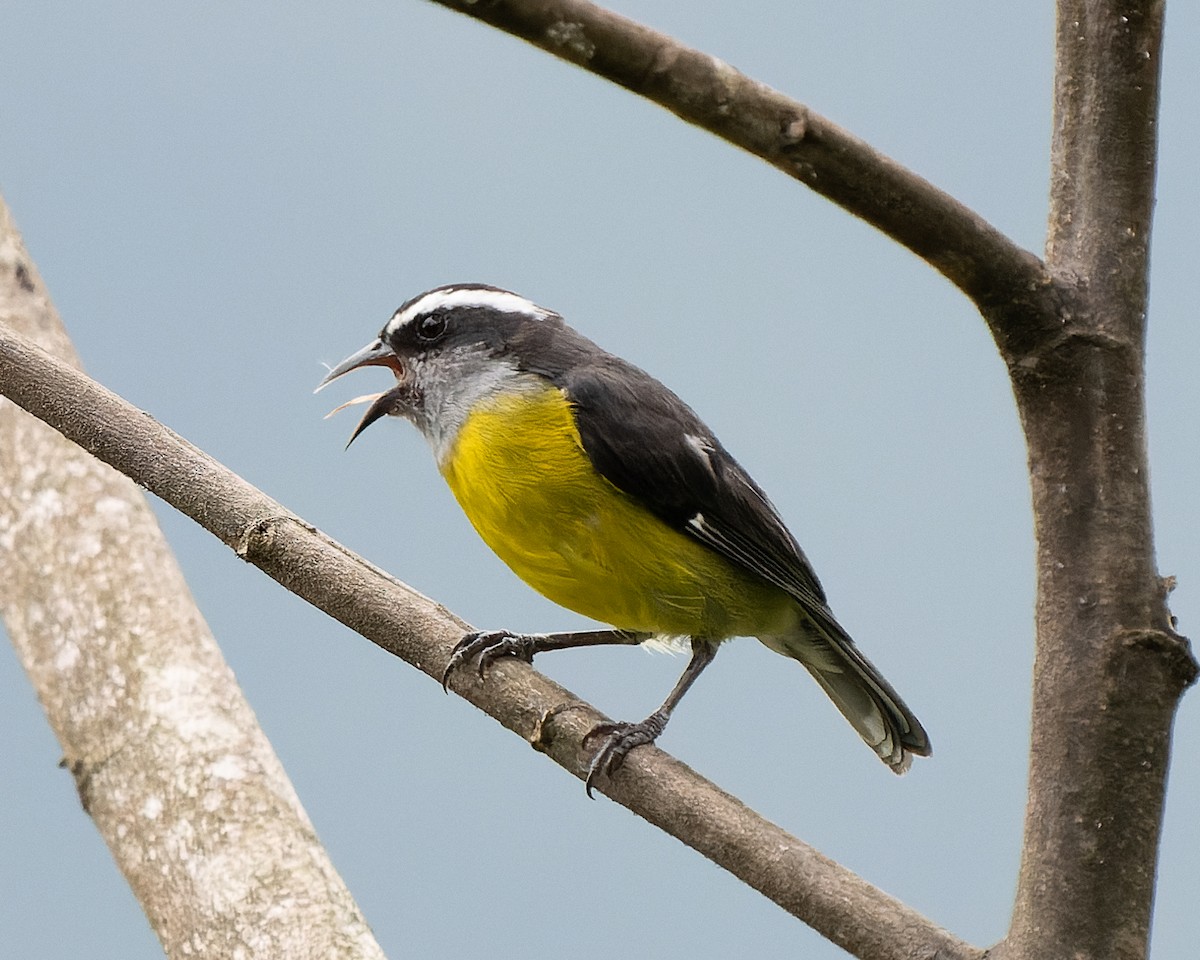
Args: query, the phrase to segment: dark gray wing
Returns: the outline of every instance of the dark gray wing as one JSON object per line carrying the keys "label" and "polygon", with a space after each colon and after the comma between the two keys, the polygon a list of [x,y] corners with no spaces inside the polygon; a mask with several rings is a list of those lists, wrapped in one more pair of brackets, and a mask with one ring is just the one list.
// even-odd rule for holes
{"label": "dark gray wing", "polygon": [[788,592],[811,614],[829,614],[824,592],[812,567],[765,494],[696,415],[682,400],[645,372],[610,355],[601,360],[566,371],[560,382],[572,404],[584,449],[600,473],[674,529],[687,534],[747,570]]}
{"label": "dark gray wing", "polygon": [[803,663],[866,742],[897,774],[907,770],[912,754],[929,755],[931,748],[923,727],[889,683],[856,646],[830,610],[815,571],[763,492],[686,404],[643,371],[607,354],[600,359],[561,371],[556,381],[573,403],[576,422],[586,452],[601,474],[668,524],[791,595],[808,618],[786,651]]}

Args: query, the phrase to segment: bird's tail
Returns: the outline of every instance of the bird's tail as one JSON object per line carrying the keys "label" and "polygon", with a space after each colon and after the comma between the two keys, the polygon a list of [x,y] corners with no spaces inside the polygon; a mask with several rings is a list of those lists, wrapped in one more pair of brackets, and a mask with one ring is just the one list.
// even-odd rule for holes
{"label": "bird's tail", "polygon": [[913,755],[926,756],[931,754],[930,741],[922,725],[889,683],[860,651],[827,608],[806,617],[798,631],[785,637],[772,638],[771,645],[802,663],[861,737],[896,774],[903,774],[910,767]]}

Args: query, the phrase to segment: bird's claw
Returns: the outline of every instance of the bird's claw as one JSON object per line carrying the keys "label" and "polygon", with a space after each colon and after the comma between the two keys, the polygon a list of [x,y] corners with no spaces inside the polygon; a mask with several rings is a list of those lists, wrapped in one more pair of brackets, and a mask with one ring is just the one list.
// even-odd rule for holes
{"label": "bird's claw", "polygon": [[473,659],[477,659],[478,675],[482,679],[491,663],[502,657],[515,657],[530,664],[537,650],[535,637],[502,630],[489,631],[476,631],[465,634],[453,649],[442,677],[443,690],[447,692],[450,674]]}
{"label": "bird's claw", "polygon": [[590,763],[585,781],[585,789],[588,797],[594,799],[593,790],[598,776],[611,777],[622,765],[627,754],[635,747],[654,743],[665,727],[666,718],[656,713],[640,722],[613,722],[599,724],[585,735],[583,742],[585,746],[602,736],[606,738]]}

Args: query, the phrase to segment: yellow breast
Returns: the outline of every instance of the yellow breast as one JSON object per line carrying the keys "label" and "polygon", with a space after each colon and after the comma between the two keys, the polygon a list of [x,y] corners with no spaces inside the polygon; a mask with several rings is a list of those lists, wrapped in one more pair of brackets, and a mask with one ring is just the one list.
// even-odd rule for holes
{"label": "yellow breast", "polygon": [[797,609],[787,595],[668,526],[596,472],[584,451],[567,398],[548,382],[542,387],[497,396],[479,403],[464,423],[440,469],[471,523],[500,558],[529,585],[558,604],[618,628],[675,636],[715,638],[781,633],[794,623]]}

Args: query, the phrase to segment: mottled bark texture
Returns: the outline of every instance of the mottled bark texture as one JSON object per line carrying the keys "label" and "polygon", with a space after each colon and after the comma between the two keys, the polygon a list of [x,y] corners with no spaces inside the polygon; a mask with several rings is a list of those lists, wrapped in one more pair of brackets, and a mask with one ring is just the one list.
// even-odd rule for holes
{"label": "mottled bark texture", "polygon": [[[314,830],[210,634],[144,499],[133,483],[12,403],[0,397],[0,614],[55,732],[85,812],[92,818],[170,957],[376,958],[382,955],[361,915],[318,842]],[[19,331],[70,364],[78,364],[71,345],[4,206],[0,201],[0,332]]]}

